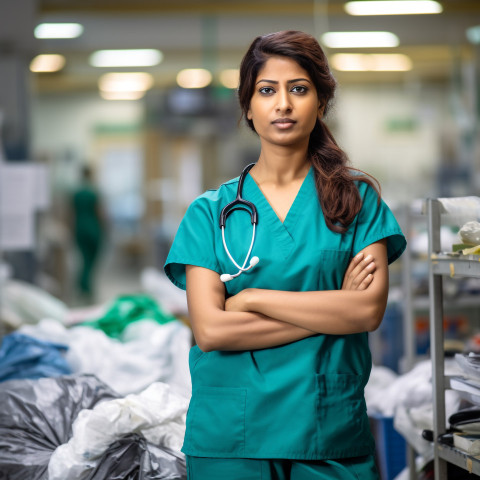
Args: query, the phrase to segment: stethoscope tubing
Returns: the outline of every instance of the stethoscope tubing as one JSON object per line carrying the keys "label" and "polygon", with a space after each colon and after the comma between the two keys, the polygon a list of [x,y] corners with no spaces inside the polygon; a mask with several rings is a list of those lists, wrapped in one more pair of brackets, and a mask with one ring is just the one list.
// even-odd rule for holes
{"label": "stethoscope tubing", "polygon": [[[228,256],[234,265],[240,270],[235,274],[222,274],[220,277],[223,282],[229,281],[254,267],[259,261],[258,257],[252,257],[250,264],[247,268],[245,268],[252,252],[256,233],[256,225],[258,221],[258,215],[255,205],[242,197],[243,186],[246,176],[255,163],[253,163],[246,166],[239,177],[239,182],[237,188],[237,192],[235,200],[227,204],[222,210],[220,216],[219,223],[222,233],[222,239],[224,248]],[[248,252],[242,266],[237,263],[229,251],[226,241],[225,234],[227,216],[237,209],[242,209],[248,211],[250,214],[252,226],[252,236]]]}
{"label": "stethoscope tubing", "polygon": [[239,178],[236,197],[233,201],[229,203],[222,209],[219,220],[219,224],[220,228],[225,227],[227,218],[229,214],[233,212],[237,208],[242,208],[250,212],[251,220],[252,224],[258,224],[258,217],[257,210],[254,204],[247,200],[243,199],[242,194],[243,190],[243,186],[246,176],[255,163],[253,163],[246,166],[242,172]]}
{"label": "stethoscope tubing", "polygon": [[245,266],[250,256],[253,246],[255,238],[255,224],[253,224],[252,238],[251,241],[249,249],[242,267],[234,260],[234,259],[230,253],[227,246],[225,238],[225,227],[222,227],[222,237],[224,248],[227,254],[232,262],[238,269],[242,271],[246,271],[250,269],[248,267],[246,270]]}

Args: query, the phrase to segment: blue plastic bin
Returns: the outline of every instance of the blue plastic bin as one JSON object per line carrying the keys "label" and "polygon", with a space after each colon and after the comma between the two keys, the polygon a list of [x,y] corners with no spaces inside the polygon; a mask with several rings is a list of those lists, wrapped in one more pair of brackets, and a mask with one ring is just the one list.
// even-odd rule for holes
{"label": "blue plastic bin", "polygon": [[393,417],[386,417],[379,415],[370,416],[371,427],[376,443],[377,462],[380,473],[381,480],[392,480],[406,467],[406,440],[394,429],[393,422]]}

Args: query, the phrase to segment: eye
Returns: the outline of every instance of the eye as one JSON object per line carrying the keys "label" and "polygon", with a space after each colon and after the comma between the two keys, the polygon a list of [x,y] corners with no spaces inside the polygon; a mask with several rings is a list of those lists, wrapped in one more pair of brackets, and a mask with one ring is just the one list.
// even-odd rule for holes
{"label": "eye", "polygon": [[307,93],[308,89],[307,87],[299,85],[295,85],[297,86],[292,87],[291,91],[294,93],[300,94],[304,94]]}
{"label": "eye", "polygon": [[263,87],[259,89],[259,93],[265,95],[270,95],[274,93],[274,89],[271,87]]}

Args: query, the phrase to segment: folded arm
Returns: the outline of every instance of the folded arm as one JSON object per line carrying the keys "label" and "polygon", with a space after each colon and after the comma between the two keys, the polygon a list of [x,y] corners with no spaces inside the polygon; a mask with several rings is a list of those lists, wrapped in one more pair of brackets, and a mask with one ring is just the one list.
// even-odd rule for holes
{"label": "folded arm", "polygon": [[234,311],[257,312],[287,323],[319,333],[330,334],[348,334],[375,330],[380,325],[386,308],[388,292],[388,267],[386,241],[382,240],[371,245],[364,249],[365,260],[370,254],[373,258],[375,267],[371,282],[365,290],[355,289],[297,292],[255,289],[248,289],[244,290],[227,301],[226,306],[227,311]]}
{"label": "folded arm", "polygon": [[202,351],[221,350],[253,350],[281,345],[302,339],[315,334],[313,331],[274,319],[260,313],[251,312],[225,311],[225,288],[216,272],[200,267],[188,265],[186,269],[187,285],[187,300],[190,319],[194,336],[198,346]]}
{"label": "folded arm", "polygon": [[[282,345],[320,333],[353,333],[375,328],[375,324],[368,315],[372,314],[377,319],[382,308],[383,292],[385,304],[388,286],[388,277],[385,245],[379,242],[380,247],[368,247],[352,261],[346,273],[341,290],[328,292],[290,292],[255,289],[247,289],[225,301],[225,288],[217,273],[204,268],[190,265],[186,266],[188,308],[194,336],[198,345],[203,351],[218,350],[252,350]],[[366,296],[361,294],[373,289],[377,293]],[[377,308],[371,308],[372,300]],[[359,308],[363,313],[359,319]],[[374,258],[367,258],[370,253]],[[383,262],[382,251],[385,257]]]}

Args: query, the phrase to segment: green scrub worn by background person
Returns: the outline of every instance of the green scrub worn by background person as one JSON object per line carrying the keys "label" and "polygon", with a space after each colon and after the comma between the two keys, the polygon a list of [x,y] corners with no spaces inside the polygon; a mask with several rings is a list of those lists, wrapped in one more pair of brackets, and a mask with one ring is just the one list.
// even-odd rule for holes
{"label": "green scrub worn by background person", "polygon": [[[388,289],[388,264],[399,258],[407,243],[389,207],[380,199],[371,178],[346,166],[346,158],[321,120],[336,85],[316,39],[301,32],[280,32],[256,38],[241,64],[239,94],[241,106],[250,127],[259,135],[262,147],[259,160],[244,179],[242,197],[256,205],[258,220],[251,254],[260,258],[257,265],[223,284],[219,275],[238,272],[225,248],[219,221],[222,209],[236,198],[239,178],[228,181],[215,190],[207,191],[193,202],[183,218],[165,264],[165,273],[176,286],[187,290],[190,317],[197,344],[191,349],[189,362],[192,381],[192,396],[187,416],[186,434],[182,451],[186,454],[189,480],[249,480],[378,479],[374,457],[374,441],[370,431],[363,391],[372,368],[367,332],[379,325],[385,308]],[[252,228],[250,212],[239,208],[226,219],[225,238],[230,255],[240,266],[249,253]],[[297,174],[287,187],[264,179],[275,178],[295,167]]]}
{"label": "green scrub worn by background person", "polygon": [[72,206],[74,221],[74,239],[80,255],[81,264],[77,280],[77,285],[81,294],[90,299],[93,294],[93,280],[95,267],[96,267],[104,237],[104,228],[101,210],[100,198],[92,180],[92,173],[89,167],[83,167],[82,172],[82,182],[78,189],[74,192],[72,199]]}

